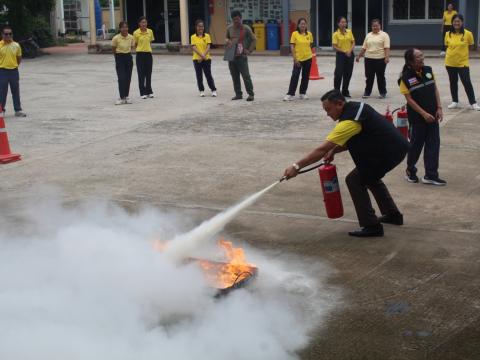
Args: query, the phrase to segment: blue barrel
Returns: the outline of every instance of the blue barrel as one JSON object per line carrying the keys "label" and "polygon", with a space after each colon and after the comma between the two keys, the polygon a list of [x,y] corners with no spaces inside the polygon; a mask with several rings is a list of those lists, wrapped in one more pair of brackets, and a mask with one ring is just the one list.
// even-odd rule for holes
{"label": "blue barrel", "polygon": [[279,30],[279,25],[276,23],[270,23],[270,22],[266,25],[267,31],[267,50],[278,50],[280,49],[280,45],[279,36],[280,35]]}
{"label": "blue barrel", "polygon": [[95,4],[94,2],[95,8],[95,18],[96,30],[102,29],[102,11],[99,0],[95,0]]}

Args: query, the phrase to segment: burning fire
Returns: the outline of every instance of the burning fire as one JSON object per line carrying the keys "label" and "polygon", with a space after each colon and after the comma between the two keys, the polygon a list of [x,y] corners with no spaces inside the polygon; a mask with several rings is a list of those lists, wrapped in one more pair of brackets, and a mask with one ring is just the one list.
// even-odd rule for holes
{"label": "burning fire", "polygon": [[208,282],[219,289],[225,289],[233,286],[253,275],[256,271],[256,267],[246,261],[244,250],[241,248],[234,248],[232,242],[221,239],[218,242],[218,244],[224,252],[225,260],[227,262],[216,262],[205,260],[198,260],[199,264],[204,271]]}
{"label": "burning fire", "polygon": [[[243,248],[234,248],[232,242],[221,239],[218,242],[219,248],[223,251],[224,261],[212,261],[208,260],[191,258],[189,261],[197,262],[203,271],[208,283],[212,286],[221,290],[230,288],[255,275],[257,271],[257,267],[254,265],[247,262]],[[153,245],[156,251],[163,252],[168,245],[167,243],[156,240]]]}

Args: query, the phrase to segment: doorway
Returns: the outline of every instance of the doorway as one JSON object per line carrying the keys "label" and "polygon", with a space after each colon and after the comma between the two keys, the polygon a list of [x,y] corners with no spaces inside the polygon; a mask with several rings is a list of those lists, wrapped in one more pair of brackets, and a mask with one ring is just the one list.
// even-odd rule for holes
{"label": "doorway", "polygon": [[318,18],[317,41],[317,45],[323,47],[330,47],[333,32],[336,31],[338,18],[342,16],[346,17],[348,22],[348,26],[354,34],[357,46],[362,45],[365,37],[369,30],[369,24],[372,19],[377,18],[382,19],[383,7],[383,0],[317,0]]}

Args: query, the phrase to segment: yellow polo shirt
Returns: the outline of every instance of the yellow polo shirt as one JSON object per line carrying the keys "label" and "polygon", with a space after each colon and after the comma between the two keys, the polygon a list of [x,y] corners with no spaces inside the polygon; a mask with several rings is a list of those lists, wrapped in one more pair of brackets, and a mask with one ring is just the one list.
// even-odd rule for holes
{"label": "yellow polo shirt", "polygon": [[474,45],[474,38],[472,33],[468,30],[464,30],[464,34],[460,33],[448,32],[445,35],[445,44],[447,48],[445,60],[445,65],[452,67],[469,67],[469,46]]}
{"label": "yellow polo shirt", "polygon": [[113,37],[112,42],[112,47],[116,47],[116,53],[125,54],[131,53],[132,47],[134,47],[135,43],[134,37],[130,34],[128,34],[125,38],[122,34],[118,34]]}
{"label": "yellow polo shirt", "polygon": [[390,40],[389,36],[386,32],[380,31],[377,33],[369,32],[365,38],[362,48],[366,50],[365,55],[366,58],[375,59],[381,59],[385,58],[385,48],[390,48]]}
{"label": "yellow polo shirt", "polygon": [[136,45],[136,51],[139,52],[152,52],[151,43],[154,39],[154,35],[152,30],[147,28],[148,29],[144,32],[143,32],[139,29],[135,30],[133,34]]}
{"label": "yellow polo shirt", "polygon": [[343,120],[345,121],[338,122],[335,127],[330,133],[327,137],[326,140],[337,145],[342,146],[346,144],[349,139],[361,132],[362,128],[361,124],[359,122],[352,120]]}
{"label": "yellow polo shirt", "polygon": [[311,32],[307,31],[306,34],[302,34],[297,31],[294,31],[291,36],[290,44],[295,45],[295,58],[299,61],[305,61],[310,59],[313,57],[311,47],[312,42],[313,44],[313,36]]}
{"label": "yellow polo shirt", "polygon": [[444,11],[443,18],[443,24],[446,25],[452,25],[452,20],[453,16],[457,14],[457,11],[453,10],[450,14],[447,9],[447,11]]}
{"label": "yellow polo shirt", "polygon": [[339,28],[337,31],[333,33],[332,38],[332,45],[336,45],[338,47],[344,52],[350,51],[355,41],[353,34],[353,33],[350,29],[346,29],[344,34],[342,33]]}
{"label": "yellow polo shirt", "polygon": [[[204,36],[200,37],[199,36],[195,34],[191,35],[191,45],[196,47],[196,48],[199,52],[204,53],[206,50],[209,44],[211,44],[211,39],[210,35],[205,33]],[[202,59],[194,50],[193,53],[193,60],[202,60]],[[210,53],[209,51],[206,55],[207,60],[211,59]]]}
{"label": "yellow polo shirt", "polygon": [[22,51],[20,45],[16,42],[13,41],[9,43],[5,43],[2,39],[0,42],[0,68],[5,69],[14,69],[18,68],[19,64],[18,65],[17,57],[22,57]]}

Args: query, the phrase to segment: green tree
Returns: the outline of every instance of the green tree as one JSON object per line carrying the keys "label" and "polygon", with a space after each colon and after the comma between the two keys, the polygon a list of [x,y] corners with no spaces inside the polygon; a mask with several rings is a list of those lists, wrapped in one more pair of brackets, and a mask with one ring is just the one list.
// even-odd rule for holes
{"label": "green tree", "polygon": [[41,46],[47,46],[52,42],[52,38],[48,19],[50,12],[55,4],[55,0],[0,0],[0,9],[6,9],[2,13],[0,21],[4,24],[8,23],[14,30],[15,37],[23,37],[33,35],[37,37]]}

